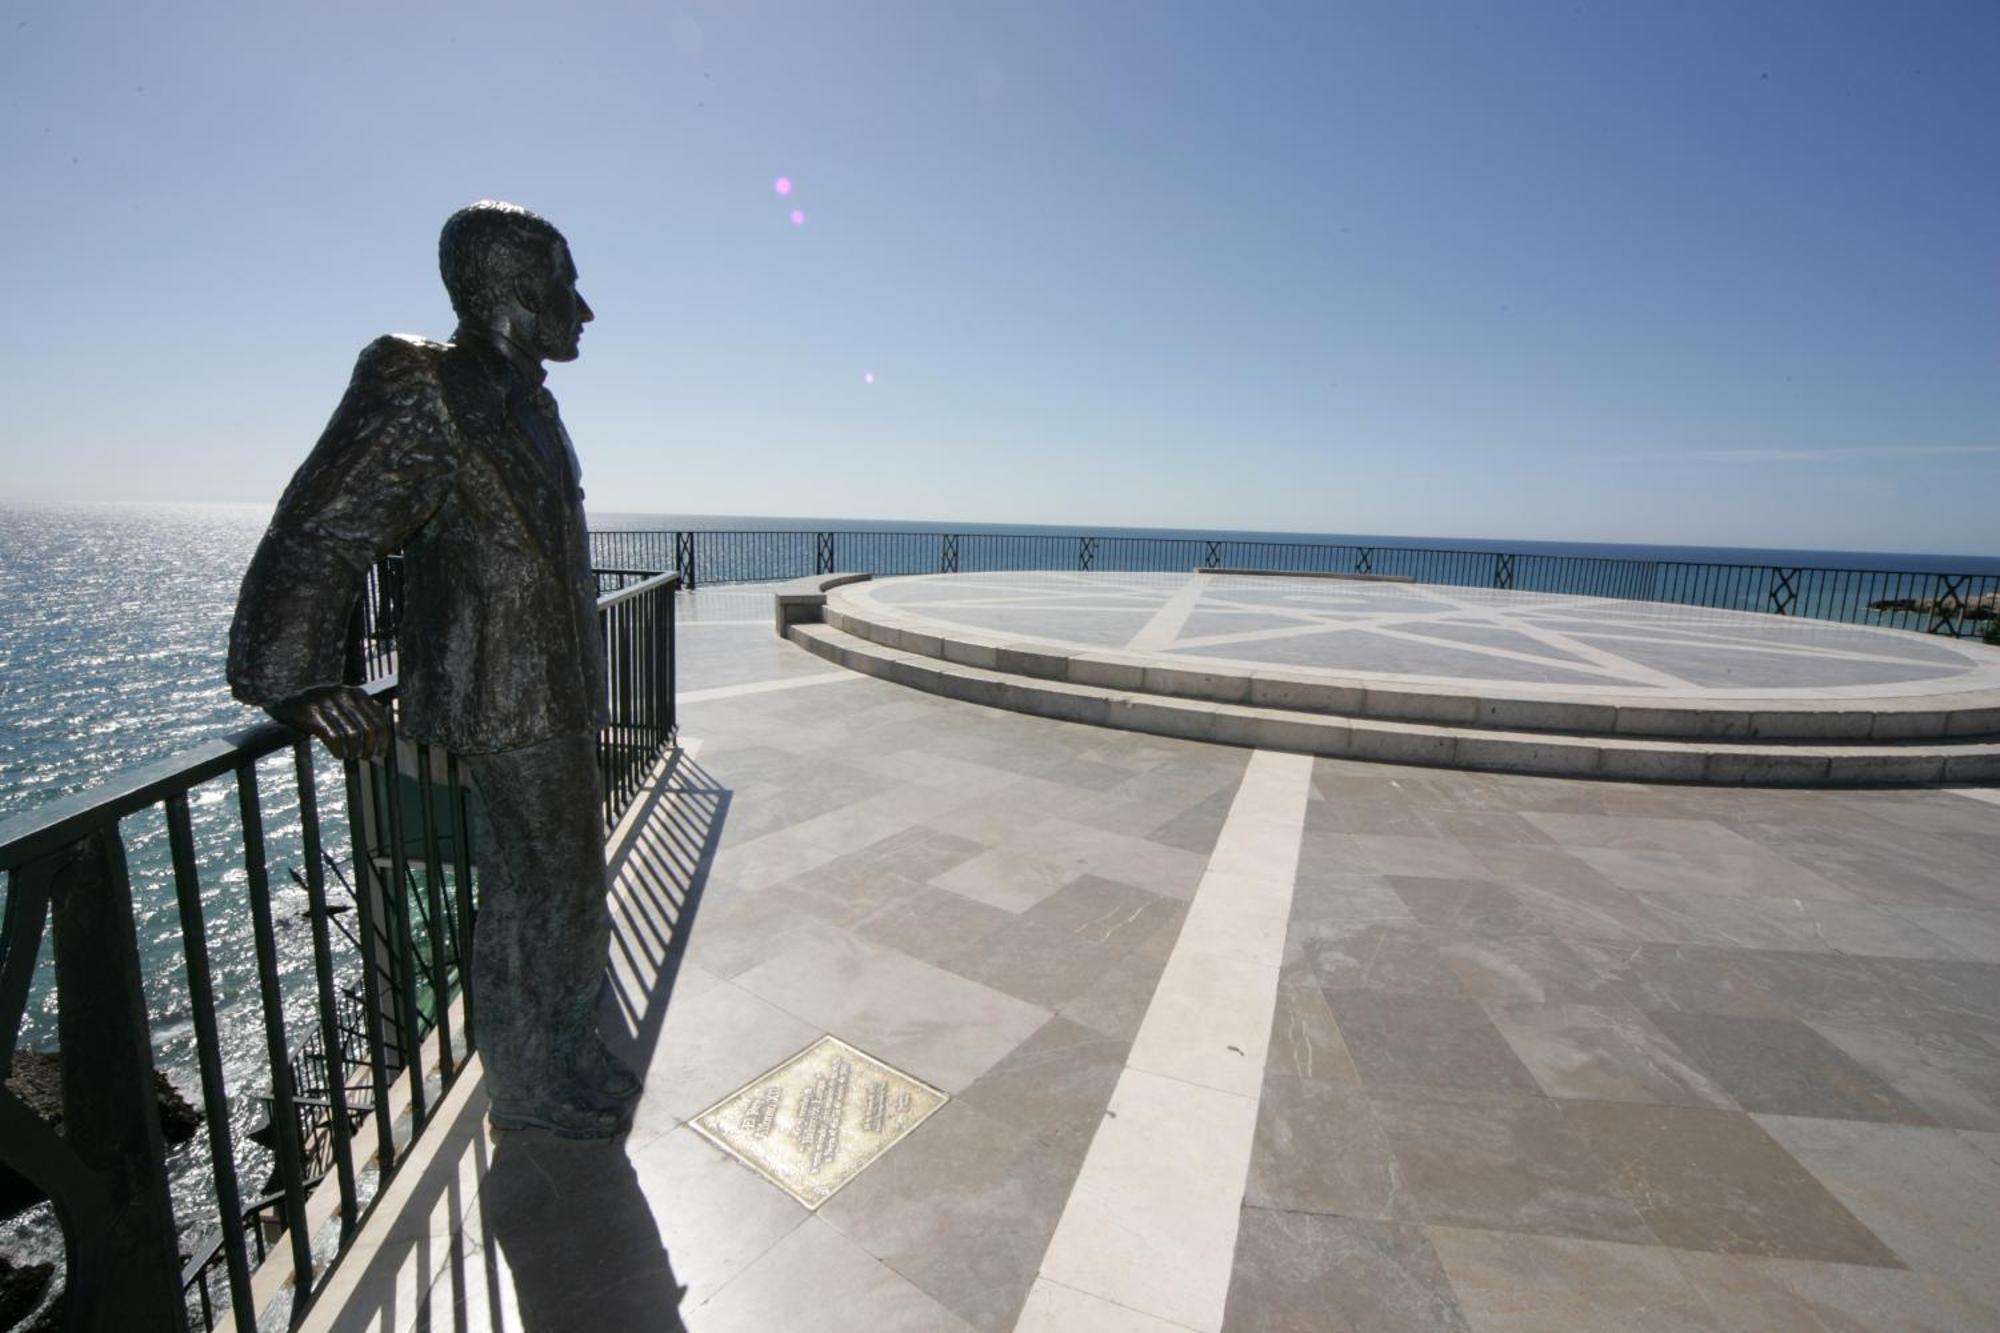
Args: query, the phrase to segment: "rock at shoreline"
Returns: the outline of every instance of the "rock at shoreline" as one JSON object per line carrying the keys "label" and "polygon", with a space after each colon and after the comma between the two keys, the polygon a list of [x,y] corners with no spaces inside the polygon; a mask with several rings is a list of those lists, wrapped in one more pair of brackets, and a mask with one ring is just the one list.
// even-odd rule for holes
{"label": "rock at shoreline", "polygon": [[1879,611],[1936,614],[1940,612],[1955,613],[1958,618],[1969,621],[1983,621],[2000,617],[2000,592],[1990,592],[1960,599],[1941,599],[1934,597],[1913,597],[1880,599],[1869,603],[1870,609]]}
{"label": "rock at shoreline", "polygon": [[22,1333],[42,1333],[60,1328],[64,1306],[60,1296],[32,1322],[26,1321],[47,1299],[54,1277],[55,1265],[48,1263],[16,1265],[0,1255],[0,1327]]}
{"label": "rock at shoreline", "polygon": [[[51,1126],[59,1127],[63,1118],[60,1056],[57,1052],[16,1052],[6,1088]],[[203,1115],[186,1101],[161,1072],[155,1072],[155,1090],[163,1137],[168,1145],[177,1145],[190,1139],[202,1123]],[[42,1200],[41,1192],[17,1173],[0,1165],[0,1217],[10,1216]]]}

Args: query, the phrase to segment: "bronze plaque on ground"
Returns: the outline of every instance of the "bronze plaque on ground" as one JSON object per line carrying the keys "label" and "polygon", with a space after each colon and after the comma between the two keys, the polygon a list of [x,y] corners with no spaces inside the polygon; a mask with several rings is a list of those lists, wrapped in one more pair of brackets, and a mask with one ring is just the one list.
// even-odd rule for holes
{"label": "bronze plaque on ground", "polygon": [[695,1130],[782,1188],[808,1208],[815,1209],[946,1102],[947,1095],[829,1035],[694,1118]]}

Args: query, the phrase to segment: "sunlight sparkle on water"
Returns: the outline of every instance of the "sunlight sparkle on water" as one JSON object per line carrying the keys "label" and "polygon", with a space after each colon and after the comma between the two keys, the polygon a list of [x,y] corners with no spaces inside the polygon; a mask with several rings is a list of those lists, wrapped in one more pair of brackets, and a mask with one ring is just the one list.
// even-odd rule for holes
{"label": "sunlight sparkle on water", "polygon": [[774,181],[774,192],[781,196],[787,196],[791,194],[793,185],[789,177],[781,176]]}
{"label": "sunlight sparkle on water", "polygon": [[803,225],[805,221],[805,213],[801,210],[794,209],[790,215],[790,220],[793,226]]}
{"label": "sunlight sparkle on water", "polygon": [[866,385],[873,385],[875,382],[875,374],[871,371],[865,371],[862,377]]}

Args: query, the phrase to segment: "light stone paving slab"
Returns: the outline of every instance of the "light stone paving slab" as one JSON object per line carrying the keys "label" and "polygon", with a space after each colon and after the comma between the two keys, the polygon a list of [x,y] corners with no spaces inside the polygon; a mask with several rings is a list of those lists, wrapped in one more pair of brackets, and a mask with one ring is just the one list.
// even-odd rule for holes
{"label": "light stone paving slab", "polygon": [[680,692],[676,697],[676,702],[685,705],[802,688],[850,682],[856,678],[851,671],[837,671],[804,676],[794,676],[776,680],[759,681]]}
{"label": "light stone paving slab", "polygon": [[[1142,1022],[1104,1120],[1100,1123],[1042,1264],[1042,1277],[1161,1320],[1209,1333],[1220,1330],[1228,1296],[1242,1196],[1251,1154],[1292,894],[1312,777],[1311,759],[1258,751],[1249,760],[1217,843],[1228,870],[1211,861]],[[1047,1299],[1023,1313],[1017,1333],[1049,1333],[1061,1311]],[[1248,909],[1225,929],[1218,919]]]}
{"label": "light stone paving slab", "polygon": [[949,1093],[957,1094],[1047,1021],[1051,1012],[934,966],[842,933],[806,939],[736,978],[737,984],[825,1032],[839,1035]]}
{"label": "light stone paving slab", "polygon": [[[1256,1101],[1127,1067],[1118,1083],[1042,1264],[1042,1277],[1204,1333],[1218,1333],[1221,1327],[1250,1142],[1255,1129]],[[1025,1318],[1016,1327],[1018,1333],[1043,1333]]]}
{"label": "light stone paving slab", "polygon": [[1023,1311],[1019,1327],[1039,1329],[1044,1333],[1185,1333],[1189,1326],[1159,1319],[1041,1277],[1035,1282]]}

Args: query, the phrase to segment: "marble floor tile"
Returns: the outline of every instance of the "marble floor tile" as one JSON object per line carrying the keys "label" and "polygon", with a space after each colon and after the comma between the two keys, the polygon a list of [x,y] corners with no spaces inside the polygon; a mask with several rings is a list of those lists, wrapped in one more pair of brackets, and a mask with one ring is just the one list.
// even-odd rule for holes
{"label": "marble floor tile", "polygon": [[1473,932],[1438,933],[1437,952],[1466,995],[1489,1003],[1554,1003],[1561,1002],[1616,1003],[1633,998],[1631,988],[1603,972],[1593,961],[1550,934],[1496,936]]}
{"label": "marble floor tile", "polygon": [[1421,925],[1482,937],[1548,933],[1549,927],[1506,888],[1488,879],[1455,879],[1391,875],[1384,878]]}
{"label": "marble floor tile", "polygon": [[1681,942],[1723,947],[1921,958],[1961,958],[1944,940],[1895,911],[1876,905],[1831,903],[1813,899],[1686,891],[1669,895],[1646,891],[1634,895],[1662,920],[1672,924],[1672,934],[1659,937]]}
{"label": "marble floor tile", "polygon": [[1016,1328],[1016,1333],[1187,1333],[1185,1326],[1162,1320],[1039,1277],[1033,1286]]}
{"label": "marble floor tile", "polygon": [[1124,1065],[1128,1043],[1059,1015],[1050,1020],[960,1093],[960,1102],[1081,1159],[1100,1121]]}
{"label": "marble floor tile", "polygon": [[1648,1017],[1698,1067],[1748,1112],[1931,1125],[1933,1119],[1804,1022],[1658,1011]]}
{"label": "marble floor tile", "polygon": [[1183,922],[1183,947],[1232,956],[1272,965],[1285,955],[1292,895],[1290,880],[1273,880],[1211,870],[1204,878]]}
{"label": "marble floor tile", "polygon": [[816,936],[828,926],[825,901],[812,895],[777,885],[753,888],[711,878],[704,888],[693,916],[686,923],[686,961],[727,980],[805,937]]}
{"label": "marble floor tile", "polygon": [[1128,1068],[1122,1076],[1042,1263],[1042,1274],[1054,1281],[1194,1330],[1220,1328],[1242,1193],[1255,1128],[1256,1101]]}
{"label": "marble floor tile", "polygon": [[1049,818],[1019,826],[1011,833],[1005,845],[1058,865],[1069,871],[1065,883],[1087,874],[1120,882],[1165,896],[1186,899],[1192,896],[1209,859],[1204,854],[1182,850],[1143,838],[1099,829],[1064,818]]}
{"label": "marble floor tile", "polygon": [[1671,1255],[1725,1330],[1755,1330],[1759,1333],[1873,1333],[1877,1330],[1894,1330],[1898,1333],[1989,1333],[2000,1328],[2000,1310],[1929,1274],[1903,1270],[1798,1260],[1770,1259],[1676,1250]]}
{"label": "marble floor tile", "polygon": [[1344,798],[1325,801],[1323,810],[1314,822],[1316,828],[1330,832],[1433,839],[1445,837],[1435,812],[1426,810],[1404,800],[1382,799],[1379,793],[1367,798]]}
{"label": "marble floor tile", "polygon": [[1466,1333],[1467,1327],[1444,1271],[1422,1230],[1410,1225],[1244,1207],[1223,1328],[1231,1333],[1388,1333]]}
{"label": "marble floor tile", "polygon": [[1756,856],[1758,845],[1722,824],[1703,819],[1534,812],[1522,816],[1556,843],[1569,848],[1591,847],[1674,852],[1700,857],[1712,855]]}
{"label": "marble floor tile", "polygon": [[641,1070],[645,1088],[632,1124],[635,1136],[666,1132],[802,1050],[823,1034],[822,1030],[778,1006],[732,983],[723,983],[692,995],[677,995],[667,1007],[657,1039]]}
{"label": "marble floor tile", "polygon": [[1059,1008],[1060,1014],[1129,1045],[1138,1032],[1181,926],[1176,922],[1162,927],[1149,941],[1107,967],[1092,985]]}
{"label": "marble floor tile", "polygon": [[1131,952],[1155,932],[1180,917],[1185,909],[1179,902],[1087,875],[942,960],[944,968],[1051,1011],[1085,991],[1101,977],[1105,967]]}
{"label": "marble floor tile", "polygon": [[1576,1004],[1521,1004],[1488,1006],[1492,1022],[1547,1095],[1551,1097],[1734,1109],[1736,1103],[1643,1014],[1634,1009]]}
{"label": "marble floor tile", "polygon": [[1275,1076],[1264,1081],[1244,1203],[1249,1207],[1372,1218],[1405,1218],[1395,1161],[1366,1096],[1358,1084]]}
{"label": "marble floor tile", "polygon": [[929,881],[933,886],[1009,912],[1022,913],[1086,872],[1071,864],[1010,847],[996,847],[974,857]]}
{"label": "marble floor tile", "polygon": [[955,1100],[938,1112],[824,1205],[819,1216],[975,1328],[1000,1333],[1013,1327],[1067,1198],[1081,1154],[1058,1153],[1032,1135]]}
{"label": "marble floor tile", "polygon": [[1416,919],[1385,877],[1369,873],[1330,873],[1314,876],[1303,863],[1294,884],[1292,916],[1294,924],[1307,930],[1323,925],[1340,929],[1371,921],[1385,921],[1416,925]]}
{"label": "marble floor tile", "polygon": [[1292,1077],[1350,1082],[1360,1079],[1323,990],[1315,984],[1287,984],[1282,973],[1272,1023],[1267,1069],[1268,1074]]}
{"label": "marble floor tile", "polygon": [[1642,1009],[1810,1020],[1903,1015],[1907,1010],[1892,988],[1862,960],[1837,956],[1685,945],[1577,941],[1570,947],[1595,965]]}
{"label": "marble floor tile", "polygon": [[1745,1113],[1592,1101],[1564,1101],[1559,1104],[1568,1134],[1605,1166],[1620,1192],[1632,1201],[1660,1242],[1675,1248],[1899,1267],[1897,1256],[1800,1163]]}
{"label": "marble floor tile", "polygon": [[1553,846],[1555,841],[1523,815],[1507,811],[1447,808],[1432,813],[1439,832],[1462,843],[1490,843]]}
{"label": "marble floor tile", "polygon": [[1961,1129],[2000,1131],[2000,1045],[1983,1040],[1977,1030],[1957,1032],[1931,1027],[1914,1031],[1843,1027],[1835,1024],[1815,1023],[1815,1029],[1852,1058],[1888,1082],[1896,1091],[1939,1123]]}
{"label": "marble floor tile", "polygon": [[805,1221],[705,1304],[682,1311],[690,1328],[705,1333],[768,1333],[776,1329],[812,1329],[826,1333],[965,1333],[971,1326],[850,1240],[822,1218],[812,1217]]}
{"label": "marble floor tile", "polygon": [[945,890],[924,886],[907,896],[890,901],[855,925],[855,933],[866,940],[939,966],[1018,918],[1014,913]]}
{"label": "marble floor tile", "polygon": [[1858,903],[1856,896],[1829,880],[1759,847],[1747,853],[1719,851],[1702,852],[1567,846],[1563,849],[1621,888],[1670,895],[1691,891],[1731,893],[1846,903]]}
{"label": "marble floor tile", "polygon": [[1414,837],[1353,833],[1332,855],[1355,870],[1370,871],[1380,874],[1458,878],[1482,878],[1485,872],[1478,860],[1459,843],[1439,837]]}
{"label": "marble floor tile", "polygon": [[1239,957],[1176,949],[1162,973],[1126,1061],[1133,1068],[1251,1099],[1257,1098],[1266,1062],[1279,968]]}
{"label": "marble floor tile", "polygon": [[[1204,798],[1199,802],[1139,831],[1149,840],[1171,847],[1205,856],[1210,852],[1227,816],[1234,792],[1227,787]],[[1161,806],[1138,802],[1138,808],[1152,810],[1157,814]]]}
{"label": "marble floor tile", "polygon": [[1946,941],[1958,956],[1988,963],[2000,963],[2000,909],[1954,909],[1914,907],[1902,910],[1901,914],[1917,926]]}
{"label": "marble floor tile", "polygon": [[[684,1303],[691,1307],[707,1300],[809,1216],[785,1193],[713,1146],[690,1128],[681,1127],[631,1153],[632,1168],[679,1282],[688,1288]],[[588,1215],[577,1227],[587,1236],[609,1228],[611,1216],[585,1194],[582,1206]],[[577,1178],[556,1160],[541,1163],[565,1193],[576,1194]],[[542,1229],[554,1222],[544,1203],[524,1210],[523,1225],[530,1229]]]}
{"label": "marble floor tile", "polygon": [[1449,967],[1434,934],[1412,924],[1363,920],[1334,925],[1295,918],[1287,945],[1297,949],[1320,984],[1330,989],[1445,998],[1464,998],[1457,974]]}
{"label": "marble floor tile", "polygon": [[1370,1087],[1423,1087],[1535,1092],[1538,1085],[1478,1004],[1461,998],[1330,989],[1326,997],[1361,1080]]}
{"label": "marble floor tile", "polygon": [[1425,1231],[1443,1265],[1473,1333],[1680,1333],[1727,1333],[1741,1326],[1719,1324],[1667,1249],[1660,1247],[1432,1226]]}
{"label": "marble floor tile", "polygon": [[1656,1239],[1627,1196],[1611,1166],[1577,1139],[1559,1104],[1538,1095],[1470,1093],[1443,1089],[1370,1094],[1377,1122],[1391,1145],[1401,1194],[1392,1206],[1418,1221],[1451,1226],[1518,1231],[1645,1244]]}
{"label": "marble floor tile", "polygon": [[737,978],[738,985],[807,1022],[949,1093],[960,1091],[1046,1022],[1050,1012],[944,970],[843,934],[830,936],[781,953]]}
{"label": "marble floor tile", "polygon": [[1759,1115],[1758,1122],[1911,1268],[1941,1276],[1978,1299],[2000,1306],[2000,1235],[1994,1230],[1995,1201],[2000,1198],[2000,1167],[1952,1130]]}

